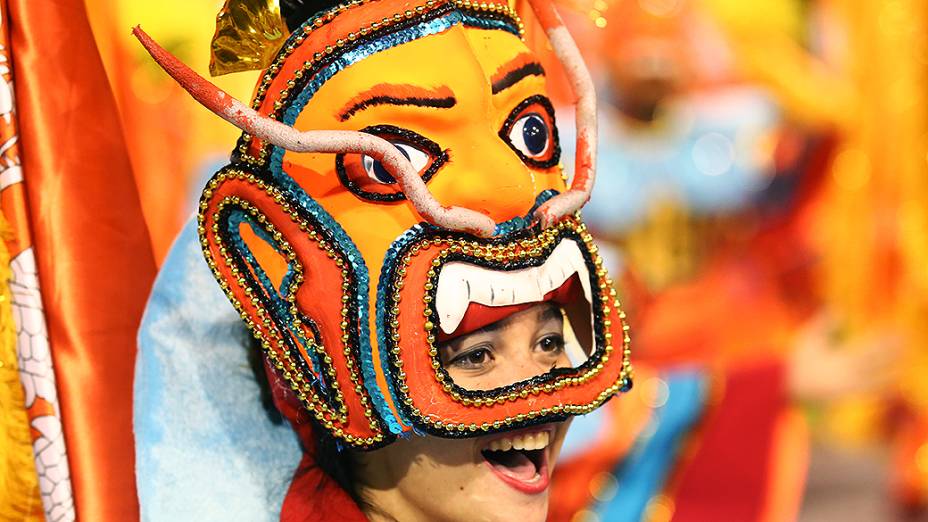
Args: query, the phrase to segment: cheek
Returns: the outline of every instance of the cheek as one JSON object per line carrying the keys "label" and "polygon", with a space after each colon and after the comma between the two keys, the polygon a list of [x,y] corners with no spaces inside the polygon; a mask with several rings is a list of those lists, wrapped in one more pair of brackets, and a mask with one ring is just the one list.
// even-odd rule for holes
{"label": "cheek", "polygon": [[556,466],[559,455],[568,430],[573,419],[572,418],[560,423],[553,439],[550,465]]}

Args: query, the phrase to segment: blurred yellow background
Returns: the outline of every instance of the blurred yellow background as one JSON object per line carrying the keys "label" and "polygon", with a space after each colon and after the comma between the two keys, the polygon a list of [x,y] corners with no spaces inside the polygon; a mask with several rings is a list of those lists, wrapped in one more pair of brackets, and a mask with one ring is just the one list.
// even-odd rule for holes
{"label": "blurred yellow background", "polygon": [[[862,386],[822,405],[806,407],[819,443],[828,448],[874,448],[893,493],[878,492],[898,503],[917,505],[928,499],[928,99],[928,3],[916,0],[572,0],[561,5],[601,85],[605,108],[614,102],[619,111],[606,116],[626,134],[661,140],[660,117],[626,117],[636,108],[659,108],[696,99],[711,99],[735,86],[747,87],[772,100],[778,115],[775,127],[780,152],[788,149],[789,136],[800,135],[807,142],[828,142],[820,178],[796,227],[814,262],[811,281],[798,291],[814,296],[816,315],[827,313],[834,350],[874,350],[872,340],[892,338],[901,347],[889,366],[873,363],[874,372],[892,371],[890,386]],[[95,34],[117,101],[157,260],[162,260],[181,225],[190,216],[203,183],[229,156],[239,132],[192,101],[129,36],[130,27],[139,25],[195,70],[206,76],[215,18],[223,2],[85,0]],[[745,209],[712,213],[709,220],[680,205],[655,212],[649,224],[618,231],[603,230],[603,240],[624,249],[657,294],[664,290],[680,267],[666,259],[668,243],[685,250],[687,277],[703,269],[698,262],[711,239],[742,232],[723,216],[742,216]],[[239,99],[249,99],[258,71],[215,77],[212,81]],[[775,146],[761,140],[756,144],[763,164],[776,163]],[[798,320],[789,323],[789,336],[799,336]],[[812,472],[828,475],[813,459]],[[782,237],[787,251],[796,237]],[[643,70],[655,76],[644,81],[638,75]],[[817,374],[828,379],[827,367]],[[600,166],[601,178],[610,172]]]}

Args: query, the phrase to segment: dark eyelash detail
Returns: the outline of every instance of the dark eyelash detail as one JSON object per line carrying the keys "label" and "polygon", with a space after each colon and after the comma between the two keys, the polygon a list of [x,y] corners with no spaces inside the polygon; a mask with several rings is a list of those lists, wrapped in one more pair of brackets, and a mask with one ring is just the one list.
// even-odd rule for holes
{"label": "dark eyelash detail", "polygon": [[487,353],[488,357],[492,357],[492,354],[490,350],[487,346],[479,345],[481,346],[474,347],[470,349],[458,354],[454,357],[448,361],[448,364],[453,364],[458,362],[464,360],[473,354],[481,351]]}
{"label": "dark eyelash detail", "polygon": [[[503,141],[515,152],[524,163],[532,167],[544,169],[551,168],[559,164],[561,152],[556,124],[554,108],[549,99],[542,95],[533,95],[520,102],[511,112],[503,124],[498,134]],[[519,116],[521,116],[525,109],[534,104],[540,105],[547,114],[550,119],[550,128],[553,150],[549,159],[541,161],[526,156],[509,141],[508,135]]]}
{"label": "dark eyelash detail", "polygon": [[[430,155],[432,161],[422,176],[423,181],[427,183],[449,159],[448,150],[442,150],[438,144],[413,131],[391,125],[374,125],[359,130],[389,140],[400,141],[416,147]],[[346,169],[344,160],[345,154],[340,152],[336,157],[336,173],[343,185],[350,191],[360,198],[372,201],[383,202],[393,202],[405,200],[405,196],[402,192],[388,193],[379,193],[364,190],[357,182],[349,177]]]}
{"label": "dark eyelash detail", "polygon": [[557,343],[560,347],[564,347],[566,343],[564,336],[559,334],[549,334],[539,339],[539,343],[543,342],[547,340],[552,340]]}

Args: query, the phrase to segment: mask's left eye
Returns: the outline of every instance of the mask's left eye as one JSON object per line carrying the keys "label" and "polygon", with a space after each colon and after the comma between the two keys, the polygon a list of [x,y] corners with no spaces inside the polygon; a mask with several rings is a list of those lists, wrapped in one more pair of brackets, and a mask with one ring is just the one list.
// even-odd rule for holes
{"label": "mask's left eye", "polygon": [[551,144],[551,132],[542,116],[538,114],[532,113],[518,119],[512,127],[509,133],[509,140],[512,145],[526,156],[532,158],[540,158],[544,156]]}
{"label": "mask's left eye", "polygon": [[[431,159],[430,155],[409,144],[398,142],[391,142],[410,162],[413,166],[415,170],[421,173],[429,163]],[[388,184],[397,183],[393,177],[381,163],[368,155],[363,155],[362,160],[362,164],[369,178],[377,182],[383,184]]]}
{"label": "mask's left eye", "polygon": [[554,108],[546,97],[539,95],[535,95],[524,100],[514,108],[500,130],[499,135],[517,154],[527,165],[538,168],[550,168],[558,164],[560,153],[557,132],[554,119]]}
{"label": "mask's left eye", "polygon": [[[336,159],[336,171],[344,186],[361,198],[376,201],[396,201],[404,199],[398,183],[387,169],[378,161],[368,155],[354,154],[337,154]],[[378,136],[392,143],[410,162],[426,183],[434,175],[447,160],[448,156],[436,143],[412,131],[389,125],[377,125],[360,130]]]}

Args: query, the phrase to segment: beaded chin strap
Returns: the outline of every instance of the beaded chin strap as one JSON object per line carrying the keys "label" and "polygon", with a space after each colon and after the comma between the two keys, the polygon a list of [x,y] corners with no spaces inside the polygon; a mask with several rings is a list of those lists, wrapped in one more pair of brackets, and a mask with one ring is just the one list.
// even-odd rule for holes
{"label": "beaded chin strap", "polygon": [[[292,152],[347,153],[365,154],[380,162],[399,184],[406,197],[423,219],[439,227],[483,237],[493,237],[497,232],[496,223],[485,214],[466,208],[442,205],[432,194],[409,160],[387,140],[364,132],[331,130],[301,132],[292,127],[262,115],[212,84],[165,50],[137,26],[133,32],[155,61],[202,105],[251,136]],[[592,79],[572,38],[550,0],[530,0],[530,5],[547,34],[556,55],[565,68],[576,100],[577,134],[575,172],[570,189],[540,205],[534,217],[546,228],[577,211],[588,201],[594,184],[597,134],[595,89]]]}

